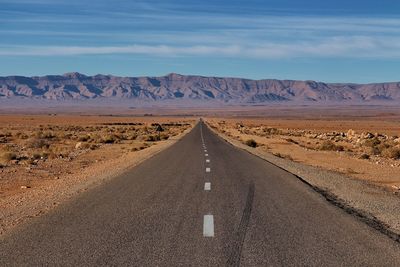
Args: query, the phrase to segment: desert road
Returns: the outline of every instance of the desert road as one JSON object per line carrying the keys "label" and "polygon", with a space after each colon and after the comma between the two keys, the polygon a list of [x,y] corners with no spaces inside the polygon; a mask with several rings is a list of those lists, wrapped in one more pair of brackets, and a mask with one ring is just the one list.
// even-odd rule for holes
{"label": "desert road", "polygon": [[200,122],[192,131],[172,146],[116,178],[83,193],[72,200],[20,227],[0,240],[0,266],[240,266],[400,266],[400,248],[399,244],[328,202],[321,196],[291,174],[259,158],[232,146],[213,133],[204,123]]}

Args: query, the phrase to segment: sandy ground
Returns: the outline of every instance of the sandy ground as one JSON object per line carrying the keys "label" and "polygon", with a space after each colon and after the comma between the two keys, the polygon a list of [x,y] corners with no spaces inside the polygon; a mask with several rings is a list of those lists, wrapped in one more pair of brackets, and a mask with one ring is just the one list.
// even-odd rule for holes
{"label": "sandy ground", "polygon": [[[243,142],[252,139],[256,141],[259,147],[256,149],[266,153],[270,153],[300,163],[342,173],[352,177],[386,187],[392,190],[398,190],[400,187],[400,160],[371,155],[369,159],[360,159],[361,152],[357,153],[354,151],[346,151],[346,144],[350,149],[354,149],[352,145],[345,143],[345,151],[325,151],[308,148],[315,146],[316,138],[301,136],[290,136],[286,134],[278,135],[261,136],[257,134],[250,133],[246,134],[246,130],[241,130],[235,127],[238,123],[250,128],[255,125],[260,125],[282,129],[297,130],[309,130],[324,133],[334,131],[347,131],[354,128],[356,132],[360,132],[372,131],[381,132],[386,128],[386,133],[390,133],[394,134],[399,133],[399,124],[394,121],[360,121],[357,123],[352,123],[345,121],[328,121],[324,122],[311,120],[298,121],[286,120],[222,119],[208,119],[210,125],[225,133],[229,137]],[[222,120],[224,124],[219,124]],[[363,147],[358,149],[362,151]],[[385,127],[380,128],[383,124]]]}
{"label": "sandy ground", "polygon": [[[80,192],[87,190],[112,178],[135,166],[173,144],[186,133],[190,131],[191,127],[187,127],[185,131],[166,140],[148,143],[146,147],[140,150],[132,149],[136,145],[131,143],[103,144],[100,148],[93,150],[76,150],[77,155],[67,163],[65,159],[54,159],[40,162],[33,167],[26,167],[15,165],[0,169],[1,194],[0,205],[0,236],[10,231],[16,226],[32,218],[45,213],[62,202],[72,198]],[[134,122],[140,121],[150,123],[154,121],[161,122],[181,121],[183,119],[153,118],[104,118],[99,117],[87,118],[74,117],[52,118],[45,117],[48,124],[65,124],[84,125],[100,123],[112,123],[129,121]],[[0,124],[16,127],[20,124],[26,127],[33,127],[39,123],[43,123],[43,117],[4,117],[0,116]]]}
{"label": "sandy ground", "polygon": [[[376,171],[377,165],[363,162],[354,161],[350,158],[343,155],[337,155],[332,152],[325,152],[312,156],[313,151],[309,154],[298,151],[293,146],[286,144],[283,147],[278,145],[274,150],[283,153],[287,153],[293,158],[277,156],[273,155],[274,152],[262,146],[254,148],[244,144],[226,133],[223,133],[216,128],[211,128],[223,138],[232,144],[264,159],[296,175],[308,183],[322,192],[326,192],[333,197],[336,204],[347,209],[360,211],[360,214],[382,231],[397,240],[400,234],[400,198],[400,192],[384,185],[388,182],[399,183],[398,168],[386,170],[382,167]],[[363,169],[363,174],[357,173],[356,175],[342,172],[338,172],[332,163],[340,158],[342,168],[349,166],[353,169],[357,169],[358,164],[368,169]],[[381,170],[383,173],[377,176],[368,176],[368,171],[373,171],[379,174]],[[214,123],[208,120],[209,125]],[[256,138],[258,136],[250,136]],[[372,179],[364,179],[369,177]]]}

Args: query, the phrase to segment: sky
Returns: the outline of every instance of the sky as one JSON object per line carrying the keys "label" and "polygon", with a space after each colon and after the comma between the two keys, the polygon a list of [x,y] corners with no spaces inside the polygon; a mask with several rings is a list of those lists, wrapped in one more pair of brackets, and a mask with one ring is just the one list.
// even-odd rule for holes
{"label": "sky", "polygon": [[153,0],[95,0],[0,0],[0,76],[17,75],[30,76],[79,72],[89,75],[108,74],[123,76],[161,76],[172,72],[195,75],[241,77],[255,79],[275,78],[282,79],[315,80],[329,82],[353,82],[362,83],[392,81],[400,81],[400,1],[396,0],[248,0],[244,1],[230,0],[173,0],[169,1]]}

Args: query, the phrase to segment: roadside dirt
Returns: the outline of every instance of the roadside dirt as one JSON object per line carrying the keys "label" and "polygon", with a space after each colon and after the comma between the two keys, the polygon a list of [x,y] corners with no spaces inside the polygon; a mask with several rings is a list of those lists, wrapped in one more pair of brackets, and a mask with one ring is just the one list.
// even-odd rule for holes
{"label": "roadside dirt", "polygon": [[[371,133],[369,126],[372,122],[362,122],[351,125],[358,130],[347,129],[348,123],[341,121],[321,123],[321,122],[307,121],[306,123],[289,121],[284,125],[284,120],[272,121],[268,120],[214,119],[208,119],[210,126],[230,137],[243,143],[254,140],[258,150],[300,163],[342,173],[348,176],[373,183],[380,186],[384,186],[390,190],[399,191],[400,187],[400,155],[395,154],[400,148],[400,140],[395,133],[399,133],[397,123],[384,121],[377,125],[386,125],[386,132],[394,135],[387,135],[380,132]],[[336,128],[332,128],[336,125],[341,125]],[[278,129],[272,126],[281,126]],[[376,145],[372,142],[380,142]],[[374,131],[379,129],[373,127]],[[388,153],[393,151],[393,155]]]}

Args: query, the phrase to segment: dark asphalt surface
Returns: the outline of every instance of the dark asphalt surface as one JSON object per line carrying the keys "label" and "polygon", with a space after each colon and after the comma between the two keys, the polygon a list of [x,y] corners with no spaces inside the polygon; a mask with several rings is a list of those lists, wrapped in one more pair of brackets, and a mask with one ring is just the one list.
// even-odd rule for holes
{"label": "dark asphalt surface", "polygon": [[[89,191],[43,216],[35,219],[0,240],[0,266],[226,266],[328,266],[400,266],[400,248],[399,244],[331,204],[294,176],[248,153],[231,146],[213,133],[203,124],[198,124],[192,131],[174,145],[136,167],[127,173]],[[214,216],[215,237],[203,237],[203,217],[206,213]],[[201,128],[205,142],[211,162],[207,163],[201,140]],[[204,191],[204,182],[211,182],[211,191]],[[210,173],[205,172],[206,167],[212,168]]]}

